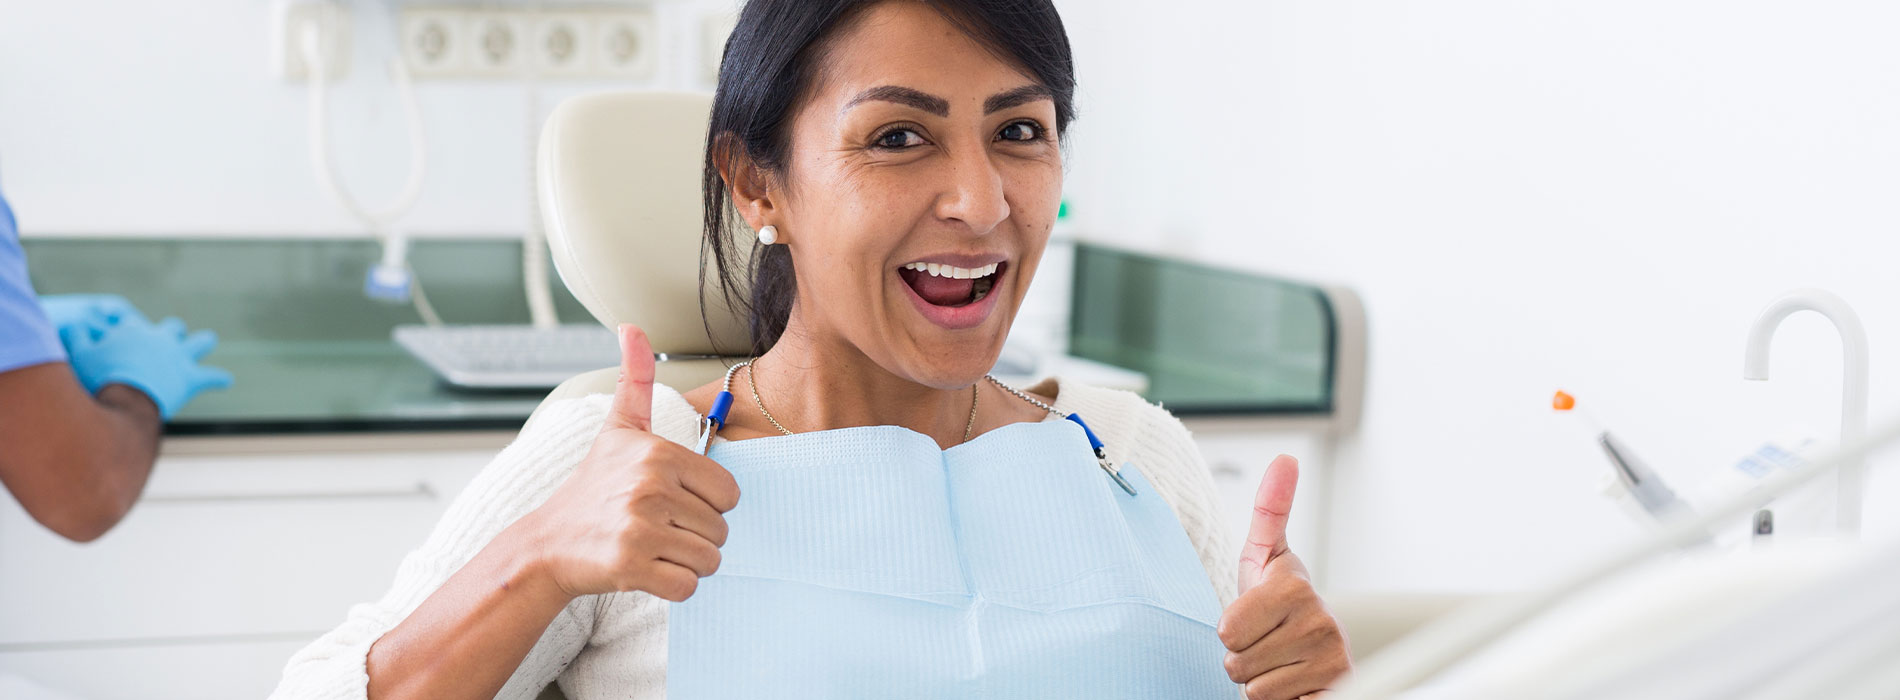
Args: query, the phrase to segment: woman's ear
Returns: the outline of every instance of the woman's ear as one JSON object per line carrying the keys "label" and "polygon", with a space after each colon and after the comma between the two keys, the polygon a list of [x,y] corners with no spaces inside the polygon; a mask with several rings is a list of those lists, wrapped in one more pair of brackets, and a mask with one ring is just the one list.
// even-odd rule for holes
{"label": "woman's ear", "polygon": [[754,231],[770,223],[765,219],[776,211],[775,192],[770,186],[772,177],[761,169],[745,154],[743,146],[738,143],[733,135],[729,133],[718,136],[714,151],[714,165],[727,187],[731,202],[740,215]]}

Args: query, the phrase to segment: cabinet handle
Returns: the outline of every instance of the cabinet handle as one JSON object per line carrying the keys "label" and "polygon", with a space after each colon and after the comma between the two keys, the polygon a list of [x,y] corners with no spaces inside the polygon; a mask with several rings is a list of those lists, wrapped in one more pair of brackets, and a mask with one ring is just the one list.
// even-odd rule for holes
{"label": "cabinet handle", "polygon": [[438,499],[438,492],[426,482],[419,482],[410,487],[374,490],[299,491],[263,492],[185,492],[149,495],[140,500],[145,503],[156,504],[227,503],[267,501],[354,500],[415,500],[434,501]]}
{"label": "cabinet handle", "polygon": [[1242,470],[1232,462],[1222,461],[1213,465],[1210,470],[1214,476],[1219,478],[1238,477],[1242,475]]}

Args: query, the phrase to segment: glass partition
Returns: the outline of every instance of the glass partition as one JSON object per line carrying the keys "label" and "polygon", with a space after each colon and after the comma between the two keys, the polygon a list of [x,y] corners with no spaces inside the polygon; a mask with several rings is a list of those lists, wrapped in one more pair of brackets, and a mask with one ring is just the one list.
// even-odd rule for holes
{"label": "glass partition", "polygon": [[1146,373],[1150,382],[1145,397],[1180,415],[1236,413],[1330,413],[1336,320],[1321,288],[1266,276],[1150,256],[1089,244],[1076,244],[1069,350],[1075,356]]}
{"label": "glass partition", "polygon": [[[270,433],[381,430],[518,429],[546,391],[467,391],[449,387],[389,339],[393,326],[421,321],[411,304],[374,301],[363,293],[364,274],[381,255],[378,244],[361,239],[27,239],[23,240],[35,289],[43,294],[98,292],[124,295],[154,320],[177,315],[193,328],[217,331],[221,342],[205,361],[233,372],[237,382],[228,390],[206,392],[186,406],[166,428],[168,434]],[[529,318],[521,278],[520,243],[506,240],[416,240],[408,258],[437,313],[448,323],[527,323]],[[554,292],[558,314],[565,323],[589,322],[592,316],[556,282]]]}

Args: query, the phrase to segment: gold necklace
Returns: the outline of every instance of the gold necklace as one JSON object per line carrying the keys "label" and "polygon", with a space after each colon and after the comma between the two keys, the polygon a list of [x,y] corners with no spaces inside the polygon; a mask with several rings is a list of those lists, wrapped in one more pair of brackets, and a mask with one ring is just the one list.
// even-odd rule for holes
{"label": "gold necklace", "polygon": [[[782,425],[766,408],[756,386],[755,371],[751,368],[755,360],[747,360],[733,368],[746,367],[748,380],[755,403],[763,416],[773,425],[785,435],[793,435],[794,433]],[[963,442],[968,442],[972,436],[978,401],[979,386],[972,384],[972,404],[964,435]]]}

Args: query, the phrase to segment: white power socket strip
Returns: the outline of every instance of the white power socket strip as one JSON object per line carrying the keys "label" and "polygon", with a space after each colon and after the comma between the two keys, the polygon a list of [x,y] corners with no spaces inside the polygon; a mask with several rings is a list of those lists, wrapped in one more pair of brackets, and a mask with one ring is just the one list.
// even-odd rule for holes
{"label": "white power socket strip", "polygon": [[515,79],[532,76],[550,79],[580,79],[651,80],[657,72],[660,39],[657,20],[650,9],[615,7],[536,10],[471,8],[446,5],[438,6],[404,6],[399,19],[401,50],[411,75],[417,79]]}

